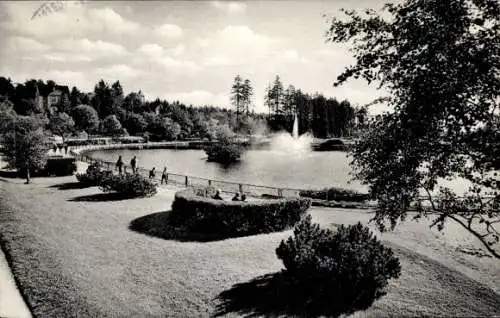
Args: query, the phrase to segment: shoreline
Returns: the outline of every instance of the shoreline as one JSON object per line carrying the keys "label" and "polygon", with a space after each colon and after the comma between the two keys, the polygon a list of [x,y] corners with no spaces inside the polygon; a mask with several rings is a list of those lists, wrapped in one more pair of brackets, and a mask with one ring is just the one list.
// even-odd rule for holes
{"label": "shoreline", "polygon": [[[222,192],[229,192],[234,193],[235,191],[244,192],[250,195],[257,196],[267,195],[274,196],[278,196],[288,195],[297,196],[302,191],[322,191],[326,187],[320,188],[304,189],[288,187],[281,187],[250,183],[229,181],[175,173],[168,172],[168,176],[174,176],[183,180],[194,180],[205,183],[207,187],[214,183],[219,184]],[[70,148],[70,152],[78,160],[85,162],[100,162],[105,166],[112,167],[115,163],[94,158],[86,154],[93,151],[104,150],[109,150],[130,149],[134,150],[151,149],[195,149],[190,147],[189,142],[161,142],[157,143],[119,144],[78,146]],[[370,209],[374,207],[373,204],[350,201],[341,201],[314,199],[311,198],[313,205],[318,206],[338,208]],[[333,188],[337,188],[343,191],[348,191],[361,192],[338,187],[328,187],[328,189]],[[254,190],[256,192],[244,191],[245,188]],[[141,172],[147,175],[148,171],[140,169]],[[123,165],[128,169],[129,165]],[[197,183],[196,186],[201,186],[201,184]],[[184,181],[186,186],[188,181]]]}

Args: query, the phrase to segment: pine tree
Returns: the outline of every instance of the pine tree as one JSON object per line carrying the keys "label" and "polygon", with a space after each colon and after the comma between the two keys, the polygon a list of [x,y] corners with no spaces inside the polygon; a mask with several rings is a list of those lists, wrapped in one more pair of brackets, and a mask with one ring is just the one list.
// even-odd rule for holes
{"label": "pine tree", "polygon": [[282,114],[283,112],[284,98],[284,92],[283,85],[280,79],[279,75],[276,75],[273,86],[271,91],[272,101],[273,99],[274,114]]}
{"label": "pine tree", "polygon": [[237,75],[234,80],[234,82],[231,89],[231,100],[236,112],[236,116],[237,124],[239,121],[239,117],[242,112],[243,112],[244,108],[244,90],[245,92],[244,84],[240,75]]}
{"label": "pine tree", "polygon": [[293,85],[289,85],[287,89],[285,90],[284,97],[283,110],[285,114],[291,117],[293,117],[296,111],[295,98],[295,88]]}
{"label": "pine tree", "polygon": [[244,110],[248,116],[249,112],[250,114],[250,109],[252,105],[252,104],[251,100],[253,95],[253,88],[249,79],[245,79],[243,86],[243,94]]}

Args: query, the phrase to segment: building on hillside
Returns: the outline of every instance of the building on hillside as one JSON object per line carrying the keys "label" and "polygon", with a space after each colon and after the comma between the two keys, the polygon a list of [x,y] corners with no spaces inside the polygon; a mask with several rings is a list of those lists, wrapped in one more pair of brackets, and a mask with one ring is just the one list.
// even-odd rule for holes
{"label": "building on hillside", "polygon": [[62,86],[56,85],[53,89],[53,91],[48,94],[46,101],[47,105],[47,109],[49,110],[50,115],[51,115],[61,109],[64,108],[64,104],[69,105],[69,96],[70,94],[68,86]]}
{"label": "building on hillside", "polygon": [[36,92],[35,101],[39,109],[43,109],[49,116],[64,108],[69,105],[69,97],[70,95],[68,86],[55,85],[53,90],[44,96],[44,94],[41,94],[37,85]]}
{"label": "building on hillside", "polygon": [[44,99],[42,95],[41,96],[40,92],[38,88],[38,85],[36,85],[36,88],[35,101],[37,109],[41,111],[46,110],[45,105]]}
{"label": "building on hillside", "polygon": [[137,95],[139,100],[141,104],[144,104],[145,102],[145,97],[141,90],[140,89]]}

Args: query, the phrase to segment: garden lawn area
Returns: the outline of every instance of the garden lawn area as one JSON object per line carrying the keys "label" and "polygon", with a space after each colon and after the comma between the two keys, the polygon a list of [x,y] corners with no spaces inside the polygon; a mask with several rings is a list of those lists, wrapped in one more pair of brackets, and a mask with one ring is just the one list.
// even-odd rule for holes
{"label": "garden lawn area", "polygon": [[[12,271],[35,317],[208,317],[216,314],[229,317],[254,314],[272,315],[259,307],[258,299],[263,287],[251,281],[262,276],[280,271],[283,267],[274,253],[279,242],[291,235],[290,231],[209,242],[184,242],[153,237],[130,230],[129,225],[133,220],[150,214],[169,210],[177,188],[161,187],[155,197],[115,201],[111,195],[102,195],[98,188],[79,189],[71,185],[77,179],[73,176],[56,178],[35,178],[32,184],[25,185],[21,179],[0,179],[0,235],[3,249],[10,256]],[[408,222],[394,232],[382,235],[383,240],[394,248],[401,261],[402,271],[400,279],[390,282],[388,293],[366,311],[355,313],[354,317],[419,316],[485,316],[500,315],[500,262],[489,257],[481,257],[458,252],[457,248],[472,250],[478,247],[474,240],[457,227],[450,226],[444,234],[429,230],[425,223]],[[364,211],[311,207],[313,220],[325,226],[368,221],[371,215]],[[245,294],[238,293],[242,299],[231,299],[227,291],[238,291],[237,284],[245,284]]]}

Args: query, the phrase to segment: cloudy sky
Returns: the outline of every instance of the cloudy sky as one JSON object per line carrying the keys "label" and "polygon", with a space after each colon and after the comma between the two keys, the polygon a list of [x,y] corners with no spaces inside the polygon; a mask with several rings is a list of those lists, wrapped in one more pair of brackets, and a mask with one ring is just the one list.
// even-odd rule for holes
{"label": "cloudy sky", "polygon": [[[265,87],[278,73],[285,86],[292,84],[306,92],[317,92],[340,99],[349,99],[352,103],[365,104],[384,94],[360,81],[352,82],[340,88],[333,88],[332,81],[353,59],[345,47],[324,42],[324,34],[329,24],[321,15],[338,16],[340,8],[381,8],[382,0],[336,0],[316,1],[297,0],[293,1],[248,1],[230,2],[226,1],[102,2],[66,2],[63,9],[45,16],[32,16],[44,2],[0,2],[0,34],[3,43],[0,47],[0,75],[10,77],[18,83],[30,78],[52,79],[60,83],[90,91],[101,77],[110,83],[119,80],[126,92],[142,90],[148,99],[157,98],[176,99],[195,105],[211,104],[229,106],[229,89],[236,74],[252,81],[255,91],[254,103],[257,111],[264,111],[263,96]],[[383,106],[373,108],[372,113],[380,112]]]}

